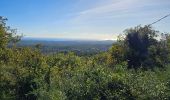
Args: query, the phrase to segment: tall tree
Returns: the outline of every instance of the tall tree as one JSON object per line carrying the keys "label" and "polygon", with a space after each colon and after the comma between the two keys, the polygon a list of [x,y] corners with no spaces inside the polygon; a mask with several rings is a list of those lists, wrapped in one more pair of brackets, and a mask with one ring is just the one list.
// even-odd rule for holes
{"label": "tall tree", "polygon": [[123,32],[125,32],[125,36],[124,43],[126,46],[126,60],[127,58],[129,68],[132,68],[145,67],[150,65],[146,64],[149,57],[149,48],[152,46],[156,46],[158,42],[158,40],[156,39],[158,35],[156,35],[160,32],[154,30],[151,26],[147,26],[141,27],[143,26],[136,26],[138,27],[128,29]]}

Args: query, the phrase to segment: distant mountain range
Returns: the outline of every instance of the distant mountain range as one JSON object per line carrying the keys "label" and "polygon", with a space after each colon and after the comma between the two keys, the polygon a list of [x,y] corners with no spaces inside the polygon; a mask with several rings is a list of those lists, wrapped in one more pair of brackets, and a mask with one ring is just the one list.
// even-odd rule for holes
{"label": "distant mountain range", "polygon": [[91,42],[97,41],[101,41],[112,42],[112,43],[116,41],[114,40],[91,40],[79,39],[75,39],[61,38],[42,38],[28,37],[23,37],[22,40],[30,40],[43,41],[81,41],[83,42],[87,41],[85,42],[90,41],[88,42],[92,41]]}

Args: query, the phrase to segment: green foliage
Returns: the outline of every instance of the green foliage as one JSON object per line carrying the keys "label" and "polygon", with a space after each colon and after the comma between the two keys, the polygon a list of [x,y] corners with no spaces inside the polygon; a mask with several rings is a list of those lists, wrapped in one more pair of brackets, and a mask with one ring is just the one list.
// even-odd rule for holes
{"label": "green foliage", "polygon": [[[146,67],[145,62],[148,57],[148,48],[153,45],[155,46],[156,45],[158,41],[155,39],[157,36],[158,32],[154,30],[149,26],[143,26],[145,27],[138,26],[137,27],[125,30],[126,37],[125,40],[125,44],[127,45],[126,48],[127,46],[126,52],[128,53],[126,53],[128,61],[129,68],[130,67],[134,68],[139,67]],[[152,65],[150,64],[146,64],[150,66]]]}
{"label": "green foliage", "polygon": [[170,60],[168,57],[168,56],[170,53],[168,51],[168,35],[164,34],[163,33],[161,38],[160,34],[161,33],[155,30],[150,26],[146,26],[142,27],[143,26],[138,26],[134,28],[127,29],[124,31],[124,35],[119,35],[117,45],[113,45],[110,50],[108,58],[108,62],[111,63],[113,64],[111,65],[117,64],[123,61],[127,61],[128,63],[128,68],[132,68],[139,69],[137,68],[150,69],[154,69],[155,67],[164,68],[168,63]]}
{"label": "green foliage", "polygon": [[[3,65],[0,66],[2,71],[1,75],[2,81],[1,83],[2,87],[8,87],[13,89],[4,89],[6,92],[14,96],[12,97],[17,99],[21,100],[23,99],[30,100],[28,99],[34,100],[36,97],[37,96],[33,93],[35,89],[36,89],[40,88],[41,84],[41,83],[44,79],[44,74],[46,70],[45,66],[47,65],[44,63],[43,56],[41,56],[38,52],[25,48],[27,49],[15,50],[14,51],[10,59],[12,59],[7,64],[3,66]],[[3,82],[8,82],[5,84],[3,84]],[[7,83],[11,83],[9,84]],[[12,86],[11,84],[12,83]]]}
{"label": "green foliage", "polygon": [[90,57],[84,56],[77,56],[73,53],[64,54],[60,53],[52,55],[44,55],[40,53],[39,49],[39,45],[37,45],[37,49],[25,48],[19,48],[14,46],[13,48],[7,48],[7,44],[12,40],[15,44],[19,38],[11,34],[15,33],[7,28],[5,23],[6,19],[0,17],[0,100],[166,100],[170,99],[170,67],[169,63],[170,59],[170,40],[169,35],[166,35],[166,38],[161,38],[159,41],[155,39],[157,32],[150,27],[146,26],[143,27],[139,26],[125,31],[125,37],[121,36],[119,38],[119,42],[113,45],[111,49],[107,52],[104,52]]}
{"label": "green foliage", "polygon": [[91,58],[90,57],[88,58],[86,59],[90,59],[89,58],[91,59],[93,59],[94,63],[101,64],[102,65],[107,63],[108,57],[108,52],[103,52],[101,53],[100,53],[91,57]]}
{"label": "green foliage", "polygon": [[1,16],[0,17],[0,48],[4,49],[7,45],[7,44],[11,43],[10,42],[14,44],[18,42],[21,38],[22,37],[15,34],[17,33],[16,29],[12,29],[8,26],[6,24],[7,18],[5,18]]}
{"label": "green foliage", "polygon": [[137,71],[139,72],[134,72],[128,77],[127,82],[131,88],[132,92],[133,92],[134,96],[136,96],[140,99],[153,99],[151,100],[155,99],[162,100],[167,99],[167,95],[166,92],[167,94],[166,88],[167,90],[166,83],[162,82],[158,77],[155,72],[147,71],[145,72],[141,71]]}
{"label": "green foliage", "polygon": [[115,44],[110,48],[107,60],[107,63],[111,66],[113,66],[122,62],[123,61],[124,61],[125,56],[124,58],[125,53],[124,49],[121,45],[117,44]]}
{"label": "green foliage", "polygon": [[8,28],[6,26],[6,20],[8,19],[1,17],[0,18],[0,48],[3,48],[7,45],[8,41],[9,34],[7,32]]}
{"label": "green foliage", "polygon": [[[131,100],[133,98],[129,90],[128,86],[126,86],[123,82],[123,81],[118,78],[117,79],[117,75],[113,74],[111,70],[109,68],[99,65],[94,65],[93,62],[88,62],[88,64],[83,66],[80,66],[77,70],[76,68],[73,72],[66,76],[65,74],[66,70],[61,74],[62,78],[60,81],[63,80],[63,81],[60,87],[62,88],[60,88],[64,93],[62,94],[65,94],[68,100],[90,100],[99,100],[122,99],[126,100],[127,99]],[[64,75],[66,77],[63,77],[63,73]]]}

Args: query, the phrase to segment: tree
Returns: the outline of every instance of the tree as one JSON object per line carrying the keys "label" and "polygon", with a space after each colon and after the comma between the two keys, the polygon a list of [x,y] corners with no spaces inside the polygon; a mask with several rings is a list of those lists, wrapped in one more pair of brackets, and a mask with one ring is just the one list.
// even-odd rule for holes
{"label": "tree", "polygon": [[18,42],[21,38],[21,36],[17,35],[16,36],[17,30],[15,29],[11,29],[8,25],[7,27],[6,22],[8,19],[1,16],[0,17],[0,48],[4,48],[3,49],[9,44],[7,43],[11,43],[10,42],[14,44]]}
{"label": "tree", "polygon": [[124,43],[126,48],[123,48],[127,51],[126,52],[125,56],[128,62],[129,69],[130,68],[137,68],[141,67],[145,68],[149,66],[152,66],[152,63],[147,63],[150,58],[149,53],[149,48],[152,46],[156,47],[153,49],[157,49],[158,40],[156,39],[158,35],[159,32],[153,29],[152,28],[151,26],[147,26],[141,27],[143,26],[138,26],[134,28],[127,29],[123,32],[125,32],[125,36]]}

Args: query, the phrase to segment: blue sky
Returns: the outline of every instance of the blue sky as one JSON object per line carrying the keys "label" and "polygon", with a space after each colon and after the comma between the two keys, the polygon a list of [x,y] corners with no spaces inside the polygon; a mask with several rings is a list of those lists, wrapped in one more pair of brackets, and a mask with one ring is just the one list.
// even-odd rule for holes
{"label": "blue sky", "polygon": [[[121,33],[127,28],[133,27],[139,25],[139,24],[143,25],[151,23],[156,20],[170,13],[170,0],[1,0],[0,3],[1,7],[0,8],[0,16],[4,16],[8,18],[8,25],[12,26],[12,28],[18,28],[19,33],[23,33],[26,37],[34,37],[45,38],[43,37],[52,38],[59,38],[80,39],[97,39],[101,40],[110,39],[116,39],[116,36]],[[170,17],[169,17],[154,25],[153,27],[158,30],[162,32],[170,32]]]}

